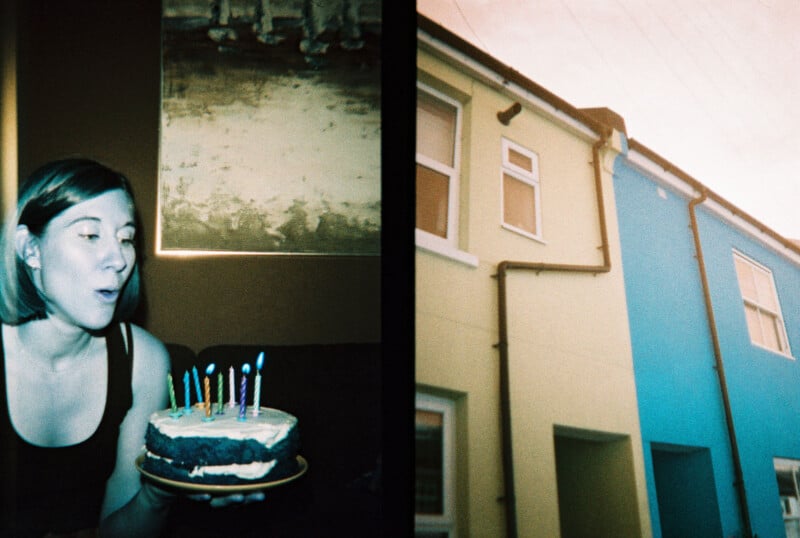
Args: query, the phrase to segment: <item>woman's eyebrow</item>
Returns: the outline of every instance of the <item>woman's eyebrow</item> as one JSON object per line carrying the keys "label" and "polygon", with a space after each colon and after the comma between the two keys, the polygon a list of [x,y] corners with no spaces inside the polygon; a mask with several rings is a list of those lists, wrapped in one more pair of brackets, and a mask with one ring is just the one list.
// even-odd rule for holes
{"label": "woman's eyebrow", "polygon": [[[66,224],[67,227],[71,226],[78,223],[85,221],[97,222],[98,223],[102,222],[102,218],[89,215],[85,215],[83,216],[77,217]],[[120,226],[120,228],[129,227],[137,228],[134,221],[130,220],[131,221],[127,221]]]}

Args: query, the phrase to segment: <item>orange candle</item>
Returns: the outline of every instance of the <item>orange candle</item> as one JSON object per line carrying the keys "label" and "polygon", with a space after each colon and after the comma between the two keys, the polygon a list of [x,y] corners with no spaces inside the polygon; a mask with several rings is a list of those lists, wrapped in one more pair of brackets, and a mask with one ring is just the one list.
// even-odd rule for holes
{"label": "orange candle", "polygon": [[204,402],[205,416],[204,420],[208,421],[213,420],[211,412],[210,379],[209,381],[209,376],[213,374],[215,368],[215,364],[213,363],[207,367],[206,371],[206,375],[204,379]]}
{"label": "orange candle", "polygon": [[205,414],[207,418],[211,418],[211,411],[210,388],[210,384],[209,377],[205,375],[204,382],[204,395],[205,399],[204,400]]}

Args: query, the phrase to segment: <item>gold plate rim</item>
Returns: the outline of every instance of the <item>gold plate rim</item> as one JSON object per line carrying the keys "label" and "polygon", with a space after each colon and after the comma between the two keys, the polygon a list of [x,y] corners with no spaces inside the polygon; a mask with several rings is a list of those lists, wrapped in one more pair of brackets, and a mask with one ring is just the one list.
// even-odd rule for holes
{"label": "gold plate rim", "polygon": [[263,490],[283,485],[299,478],[304,475],[308,468],[308,463],[302,455],[297,455],[296,458],[300,468],[298,472],[290,476],[276,480],[233,485],[203,484],[190,482],[186,482],[163,477],[152,473],[143,469],[142,464],[145,458],[145,454],[140,454],[135,461],[135,465],[138,471],[144,476],[159,484],[166,486],[183,490],[216,494],[227,494],[240,493]]}

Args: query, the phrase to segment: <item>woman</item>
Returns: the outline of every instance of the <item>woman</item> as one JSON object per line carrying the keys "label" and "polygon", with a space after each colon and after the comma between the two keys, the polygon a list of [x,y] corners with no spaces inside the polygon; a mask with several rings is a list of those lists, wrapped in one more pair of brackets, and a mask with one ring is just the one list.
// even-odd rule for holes
{"label": "woman", "polygon": [[2,240],[4,266],[0,272],[0,320],[0,456],[2,460],[2,536],[95,535],[99,526],[100,536],[157,536],[166,518],[171,496],[141,481],[134,462],[142,447],[149,414],[167,406],[165,382],[170,360],[164,346],[148,332],[125,321],[131,317],[139,301],[140,285],[136,246],[139,230],[130,184],[123,175],[88,159],[68,159],[49,163],[32,174],[20,187],[17,210],[8,221]]}

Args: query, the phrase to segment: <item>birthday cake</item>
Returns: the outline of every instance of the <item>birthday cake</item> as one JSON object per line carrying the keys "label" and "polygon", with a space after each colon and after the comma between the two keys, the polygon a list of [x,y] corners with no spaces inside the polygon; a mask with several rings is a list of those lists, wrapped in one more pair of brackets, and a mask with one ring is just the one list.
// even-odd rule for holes
{"label": "birthday cake", "polygon": [[188,414],[184,412],[178,416],[169,408],[152,414],[147,428],[142,469],[157,476],[183,482],[217,485],[236,485],[279,480],[292,476],[299,471],[298,455],[299,437],[296,417],[283,411],[264,407],[254,416],[252,407],[248,407],[246,415],[242,420],[237,408],[225,408],[223,414],[213,413],[210,418],[199,408]]}

